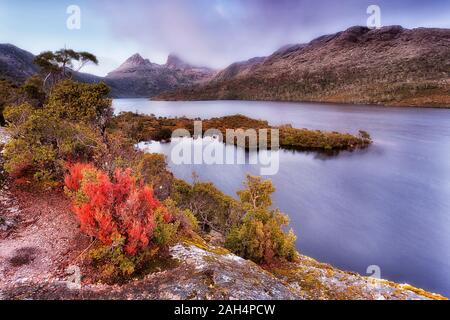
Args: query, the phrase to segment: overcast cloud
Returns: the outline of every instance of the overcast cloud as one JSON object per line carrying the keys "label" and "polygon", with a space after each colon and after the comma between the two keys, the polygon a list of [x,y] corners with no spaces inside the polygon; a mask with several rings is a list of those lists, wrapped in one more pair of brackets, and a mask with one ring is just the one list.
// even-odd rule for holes
{"label": "overcast cloud", "polygon": [[382,9],[382,24],[399,24],[409,27],[426,26],[449,27],[450,19],[450,1],[419,1],[415,0],[383,1],[350,0],[344,1],[320,0],[247,0],[243,1],[231,0],[167,0],[163,1],[135,0],[120,2],[102,0],[99,5],[102,9],[114,35],[120,38],[133,39],[145,48],[148,57],[161,63],[170,52],[175,52],[191,62],[216,67],[223,67],[234,61],[269,54],[279,47],[288,43],[306,42],[319,35],[339,31],[353,25],[365,25],[368,16],[366,10],[369,4],[378,4]]}

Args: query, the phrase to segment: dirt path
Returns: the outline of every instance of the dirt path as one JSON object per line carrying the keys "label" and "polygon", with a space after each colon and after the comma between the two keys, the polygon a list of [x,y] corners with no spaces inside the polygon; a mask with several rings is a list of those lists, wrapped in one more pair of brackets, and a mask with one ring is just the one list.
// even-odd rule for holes
{"label": "dirt path", "polygon": [[89,243],[89,239],[80,233],[78,225],[74,216],[70,211],[70,204],[62,193],[53,193],[38,194],[17,190],[4,189],[0,190],[0,217],[10,225],[0,230],[0,287],[8,287],[22,284],[31,280],[38,283],[53,280],[64,275],[64,270],[79,254]]}

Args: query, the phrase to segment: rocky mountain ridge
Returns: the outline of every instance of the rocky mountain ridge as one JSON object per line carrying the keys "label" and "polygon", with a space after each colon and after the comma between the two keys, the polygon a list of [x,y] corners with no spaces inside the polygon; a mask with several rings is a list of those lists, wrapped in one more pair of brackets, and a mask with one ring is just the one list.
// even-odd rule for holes
{"label": "rocky mountain ridge", "polygon": [[450,106],[450,29],[423,28],[407,29],[397,26],[390,26],[372,30],[365,27],[356,26],[334,34],[322,36],[306,44],[290,45],[279,49],[270,56],[233,64],[221,71],[208,82],[160,95],[157,99],[178,100],[206,100],[225,99],[303,101],[414,106]]}

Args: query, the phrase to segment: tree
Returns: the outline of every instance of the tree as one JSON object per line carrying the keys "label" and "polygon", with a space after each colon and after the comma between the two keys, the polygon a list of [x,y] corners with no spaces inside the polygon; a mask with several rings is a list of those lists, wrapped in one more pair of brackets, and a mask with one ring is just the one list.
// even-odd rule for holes
{"label": "tree", "polygon": [[65,48],[54,52],[50,51],[41,52],[35,59],[35,64],[41,67],[41,69],[44,74],[44,79],[43,84],[45,88],[48,81],[51,80],[52,86],[60,80],[72,75],[71,71],[80,71],[83,67],[89,63],[98,64],[96,56],[88,52],[78,52],[71,49],[65,49]]}
{"label": "tree", "polygon": [[241,204],[246,213],[241,223],[232,228],[226,239],[225,247],[244,258],[249,259],[257,263],[269,264],[278,259],[283,259],[292,260],[296,255],[295,244],[296,238],[292,230],[287,233],[282,229],[289,224],[289,218],[277,209],[271,209],[271,195],[275,190],[270,180],[263,181],[261,177],[255,177],[247,174],[247,179],[245,183],[245,189],[238,192]]}
{"label": "tree", "polygon": [[243,207],[245,211],[255,210],[259,208],[266,209],[272,205],[271,194],[275,192],[275,188],[270,180],[264,180],[260,177],[255,176],[247,175],[245,184],[244,184],[246,188],[237,192],[237,193],[240,198]]}

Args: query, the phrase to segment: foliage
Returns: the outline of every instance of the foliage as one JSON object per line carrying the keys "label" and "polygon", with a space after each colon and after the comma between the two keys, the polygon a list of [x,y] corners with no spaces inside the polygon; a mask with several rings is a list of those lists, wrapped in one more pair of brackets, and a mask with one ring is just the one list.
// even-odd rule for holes
{"label": "foliage", "polygon": [[78,218],[82,231],[98,240],[101,244],[89,254],[96,265],[108,276],[128,276],[139,270],[143,263],[155,255],[173,241],[178,231],[181,222],[176,221],[168,209],[153,196],[152,188],[142,184],[132,176],[130,169],[123,170],[117,169],[111,180],[106,173],[96,168],[92,164],[76,163],[68,167],[69,172],[65,178],[65,187],[66,193],[72,200],[74,212]]}
{"label": "foliage", "polygon": [[286,126],[282,126],[280,129],[280,146],[285,148],[301,150],[321,150],[325,151],[338,150],[352,150],[359,147],[366,147],[372,142],[368,133],[364,131],[359,132],[365,132],[365,135],[355,136],[347,133],[329,132],[318,130],[299,129]]}
{"label": "foliage", "polygon": [[292,260],[296,255],[295,244],[296,237],[291,229],[287,234],[282,229],[290,223],[288,217],[277,209],[271,209],[271,195],[275,190],[270,180],[263,181],[260,177],[255,177],[248,175],[245,185],[245,189],[238,192],[241,204],[246,212],[241,224],[234,226],[226,238],[225,247],[244,258],[249,259],[257,263],[269,264],[278,259],[283,259]]}
{"label": "foliage", "polygon": [[63,81],[58,84],[51,93],[46,104],[41,108],[37,108],[28,102],[14,106],[8,106],[4,112],[11,138],[5,147],[5,167],[8,172],[17,178],[31,176],[34,181],[45,186],[52,186],[62,179],[64,172],[64,161],[89,161],[100,162],[107,150],[102,131],[112,112],[110,105],[111,101],[104,96],[108,92],[103,85],[93,85],[81,84],[69,81]]}
{"label": "foliage", "polygon": [[128,137],[132,139],[136,142],[152,140],[160,141],[165,140],[170,140],[171,136],[173,130],[179,127],[183,128],[190,123],[190,119],[184,118],[176,118],[172,119],[161,117],[157,117],[153,115],[142,115],[130,112],[123,112],[118,116],[114,117],[109,129],[112,130],[119,130],[122,132]]}
{"label": "foliage", "polygon": [[172,191],[173,179],[174,181],[173,175],[167,168],[166,158],[164,155],[155,153],[144,153],[138,157],[138,160],[136,166],[139,177],[146,183],[152,186],[155,192],[155,196],[160,200],[164,200],[168,198]]}
{"label": "foliage", "polygon": [[0,124],[1,126],[5,125],[5,120],[3,114],[5,107],[10,104],[13,103],[19,93],[19,91],[18,87],[9,81],[5,80],[0,80]]}
{"label": "foliage", "polygon": [[191,185],[181,180],[174,181],[172,198],[180,208],[190,210],[199,222],[202,230],[207,231],[213,229],[223,233],[228,233],[231,227],[240,221],[243,213],[236,200],[220,191],[214,184],[207,182],[195,182]]}
{"label": "foliage", "polygon": [[149,248],[134,255],[130,255],[125,252],[123,244],[124,242],[124,237],[117,237],[110,246],[98,245],[88,252],[89,257],[92,261],[94,267],[99,270],[102,277],[108,281],[113,282],[126,280],[135,273],[145,268],[145,264],[155,257],[158,251],[158,248]]}
{"label": "foliage", "polygon": [[[43,82],[44,86],[51,80],[51,86],[55,85],[57,82],[71,75],[71,71],[80,71],[87,63],[99,64],[96,56],[88,52],[78,52],[71,49],[62,49],[54,52],[50,51],[43,52],[37,56],[34,61],[41,69],[45,77]],[[78,66],[74,65],[78,62]]]}
{"label": "foliage", "polygon": [[[356,135],[345,133],[293,128],[290,124],[277,127],[270,126],[267,121],[254,119],[238,114],[239,115],[226,116],[218,118],[207,119],[202,121],[202,130],[217,129],[222,133],[225,142],[237,145],[237,141],[226,141],[226,130],[230,129],[234,130],[241,129],[244,131],[250,129],[256,130],[256,134],[258,134],[258,129],[279,129],[280,136],[279,143],[280,147],[288,149],[326,151],[352,150],[366,147],[372,142],[368,133]],[[192,136],[193,132],[193,125],[194,119],[182,117],[178,118],[160,118],[150,115],[142,115],[129,112],[119,114],[114,120],[110,129],[121,130],[126,135],[136,141],[143,141],[154,140],[158,141],[170,139],[170,133],[177,129],[182,128],[188,130]],[[267,140],[269,147],[271,138],[269,133]]]}
{"label": "foliage", "polygon": [[139,171],[145,183],[151,183],[160,175],[166,172],[167,168],[166,167],[166,159],[165,155],[161,154],[153,153],[147,153],[143,155],[138,165]]}
{"label": "foliage", "polygon": [[172,221],[172,217],[168,211],[158,200],[154,198],[152,189],[146,185],[140,186],[134,177],[132,177],[130,169],[124,170],[117,169],[112,180],[102,171],[89,164],[77,163],[69,167],[69,173],[65,178],[65,188],[67,193],[73,200],[74,210],[80,222],[81,228],[85,233],[98,239],[105,245],[111,245],[118,235],[124,239],[124,249],[127,254],[133,255],[155,243],[162,245],[167,244],[173,232],[164,225]]}
{"label": "foliage", "polygon": [[0,125],[6,125],[5,120],[3,114],[4,110],[7,106],[11,106],[19,104],[27,103],[35,107],[41,107],[45,100],[45,94],[42,90],[42,81],[39,76],[35,75],[27,79],[22,86],[18,86],[11,82],[4,80],[0,80]]}
{"label": "foliage", "polygon": [[194,214],[188,209],[182,209],[178,208],[175,201],[169,198],[164,201],[164,204],[177,222],[179,223],[179,231],[188,236],[192,236],[195,232],[199,231],[198,221]]}
{"label": "foliage", "polygon": [[45,102],[46,97],[46,93],[43,89],[43,81],[41,77],[37,75],[34,75],[27,79],[21,88],[27,99],[32,105],[38,107],[42,107]]}
{"label": "foliage", "polygon": [[108,121],[110,120],[113,114],[111,106],[111,99],[105,97],[109,94],[109,89],[104,83],[94,84],[79,83],[69,80],[64,80],[57,84],[52,90],[49,96],[48,101],[45,107],[48,112],[53,113],[58,119],[76,122],[82,122],[90,124],[102,130],[104,130]]}

